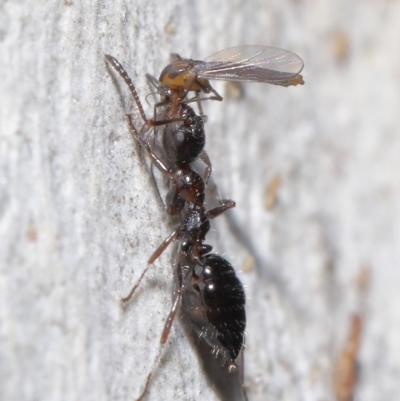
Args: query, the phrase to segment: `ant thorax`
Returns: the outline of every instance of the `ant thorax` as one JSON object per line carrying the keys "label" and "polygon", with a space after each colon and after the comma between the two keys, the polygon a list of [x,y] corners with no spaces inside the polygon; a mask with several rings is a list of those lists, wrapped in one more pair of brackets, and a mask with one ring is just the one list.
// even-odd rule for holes
{"label": "ant thorax", "polygon": [[166,107],[157,117],[158,120],[163,120],[179,118],[179,121],[172,122],[161,127],[159,127],[158,132],[161,132],[161,140],[164,153],[169,162],[179,165],[191,163],[198,158],[205,145],[204,123],[202,117],[198,116],[190,106],[184,103],[180,103],[176,113],[172,113],[169,107]]}

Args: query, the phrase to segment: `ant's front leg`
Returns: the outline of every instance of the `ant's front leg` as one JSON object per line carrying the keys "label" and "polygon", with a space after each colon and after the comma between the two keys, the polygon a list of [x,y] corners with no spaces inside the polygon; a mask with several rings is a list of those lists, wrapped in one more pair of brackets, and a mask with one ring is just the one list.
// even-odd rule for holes
{"label": "ant's front leg", "polygon": [[157,366],[160,357],[170,333],[172,325],[179,309],[180,302],[182,298],[183,291],[183,287],[182,268],[179,262],[177,269],[178,282],[178,286],[173,304],[167,319],[160,339],[159,346],[157,353],[150,371],[148,375],[146,380],[144,389],[139,397],[134,401],[142,401],[144,398],[147,391],[153,374]]}

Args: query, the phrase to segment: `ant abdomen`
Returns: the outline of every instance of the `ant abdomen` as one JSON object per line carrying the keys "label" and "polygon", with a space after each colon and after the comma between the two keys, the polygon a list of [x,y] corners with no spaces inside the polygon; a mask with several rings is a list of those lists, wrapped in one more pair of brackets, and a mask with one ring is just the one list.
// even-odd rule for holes
{"label": "ant abdomen", "polygon": [[183,307],[189,318],[194,329],[213,349],[218,354],[222,354],[233,366],[243,346],[246,322],[245,305],[245,295],[243,287],[232,266],[227,260],[215,254],[209,254],[199,259],[193,269],[190,269],[185,279],[183,298]]}
{"label": "ant abdomen", "polygon": [[[195,113],[191,107],[182,102],[176,115],[183,120],[167,124],[164,127],[162,138],[163,149],[169,161],[172,163],[180,165],[185,164],[189,164],[196,160],[202,151],[205,145],[205,136],[203,119]],[[175,117],[171,115],[170,118]]]}

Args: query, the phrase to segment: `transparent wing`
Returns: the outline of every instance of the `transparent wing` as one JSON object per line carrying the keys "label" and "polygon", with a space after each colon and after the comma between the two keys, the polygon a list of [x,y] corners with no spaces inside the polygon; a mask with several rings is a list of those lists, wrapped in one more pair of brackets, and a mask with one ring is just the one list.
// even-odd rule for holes
{"label": "transparent wing", "polygon": [[304,83],[300,73],[303,68],[303,62],[301,58],[294,53],[281,49],[263,46],[240,46],[226,49],[214,54],[195,66],[198,77],[213,80],[244,81],[263,82],[287,86]]}

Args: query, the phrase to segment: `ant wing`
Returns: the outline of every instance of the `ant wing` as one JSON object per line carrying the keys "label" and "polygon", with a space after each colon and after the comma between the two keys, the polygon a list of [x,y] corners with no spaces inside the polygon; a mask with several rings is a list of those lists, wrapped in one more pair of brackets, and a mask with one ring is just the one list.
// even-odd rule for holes
{"label": "ant wing", "polygon": [[209,80],[245,81],[262,82],[285,86],[295,85],[304,83],[302,76],[299,75],[304,65],[302,59],[294,53],[282,49],[263,46],[240,46],[226,49],[209,56],[204,62],[200,62],[194,67],[199,78],[203,78]]}

